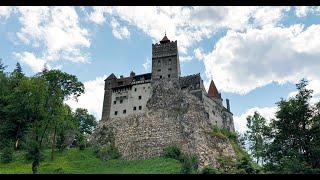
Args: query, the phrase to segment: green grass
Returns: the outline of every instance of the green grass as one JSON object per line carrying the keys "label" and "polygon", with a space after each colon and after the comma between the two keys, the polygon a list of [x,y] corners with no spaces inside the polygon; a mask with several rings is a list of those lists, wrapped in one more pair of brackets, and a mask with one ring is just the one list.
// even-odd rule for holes
{"label": "green grass", "polygon": [[[179,173],[181,168],[181,164],[179,161],[172,159],[160,157],[155,157],[143,160],[135,160],[129,161],[116,159],[107,161],[103,161],[96,157],[93,150],[89,148],[81,151],[77,149],[70,149],[63,152],[57,152],[55,160],[53,161],[50,160],[50,150],[47,150],[44,152],[45,158],[41,163],[39,168],[39,172],[47,174],[55,173],[59,168],[63,173],[80,174],[166,174]],[[31,166],[31,162],[26,161],[24,152],[17,152],[14,154],[14,158],[13,162],[6,164],[0,163],[0,174],[25,174],[32,173]]]}

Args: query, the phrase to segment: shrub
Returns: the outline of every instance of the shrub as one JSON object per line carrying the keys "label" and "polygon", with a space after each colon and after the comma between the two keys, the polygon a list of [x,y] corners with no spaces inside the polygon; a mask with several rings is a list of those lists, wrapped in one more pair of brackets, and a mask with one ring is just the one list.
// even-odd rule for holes
{"label": "shrub", "polygon": [[10,163],[13,159],[13,148],[7,147],[5,147],[2,152],[1,155],[1,162],[4,163]]}
{"label": "shrub", "polygon": [[64,174],[64,172],[63,168],[57,168],[59,169],[55,169],[53,172],[53,173],[58,174]]}
{"label": "shrub", "polygon": [[199,161],[197,156],[193,155],[187,155],[183,153],[182,153],[180,157],[180,161],[182,164],[181,169],[181,173],[185,174],[189,174],[192,173],[193,169],[195,171],[197,171],[198,167],[198,163]]}
{"label": "shrub", "polygon": [[98,157],[103,160],[105,160],[116,159],[120,157],[120,154],[117,148],[112,144],[108,146],[104,146],[98,150]]}
{"label": "shrub", "polygon": [[180,161],[181,156],[182,154],[180,149],[176,146],[169,146],[165,148],[164,151],[164,157],[169,158],[175,159]]}
{"label": "shrub", "polygon": [[206,166],[207,167],[205,167],[201,170],[201,174],[219,174],[219,171],[217,169]]}

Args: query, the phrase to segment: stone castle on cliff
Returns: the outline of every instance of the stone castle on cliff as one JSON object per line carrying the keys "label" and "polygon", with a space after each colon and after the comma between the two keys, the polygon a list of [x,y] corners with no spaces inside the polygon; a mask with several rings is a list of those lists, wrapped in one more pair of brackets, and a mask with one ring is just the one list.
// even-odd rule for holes
{"label": "stone castle on cliff", "polygon": [[234,133],[234,128],[233,115],[230,110],[229,100],[226,99],[226,107],[223,106],[223,100],[212,79],[208,92],[206,92],[200,73],[182,77],[181,74],[177,41],[170,41],[165,34],[160,43],[152,44],[152,72],[144,74],[137,75],[133,72],[131,72],[129,77],[120,76],[118,79],[113,73],[105,79],[104,98],[102,116],[102,120],[118,118],[125,118],[132,115],[136,115],[145,113],[148,107],[147,106],[148,101],[152,100],[153,84],[158,81],[167,81],[174,80],[179,83],[179,87],[182,91],[186,91],[196,97],[203,105],[205,110],[204,115],[210,122],[210,124],[226,129]]}
{"label": "stone castle on cliff", "polygon": [[113,73],[105,80],[105,90],[103,106],[102,118],[91,137],[90,143],[102,147],[114,147],[118,149],[121,159],[129,160],[140,159],[163,155],[165,148],[169,146],[177,146],[185,153],[195,155],[199,158],[199,167],[209,166],[216,167],[224,166],[220,159],[227,159],[235,163],[236,161],[236,154],[234,149],[228,138],[222,136],[218,136],[214,133],[213,128],[215,126],[234,132],[233,114],[230,111],[229,101],[226,102],[227,107],[223,107],[223,101],[213,81],[212,80],[208,92],[204,89],[203,81],[199,74],[192,75],[181,77],[180,65],[178,51],[177,41],[171,41],[165,36],[160,42],[152,45],[152,72],[150,73],[137,75],[132,71],[129,77],[120,76],[118,79]]}

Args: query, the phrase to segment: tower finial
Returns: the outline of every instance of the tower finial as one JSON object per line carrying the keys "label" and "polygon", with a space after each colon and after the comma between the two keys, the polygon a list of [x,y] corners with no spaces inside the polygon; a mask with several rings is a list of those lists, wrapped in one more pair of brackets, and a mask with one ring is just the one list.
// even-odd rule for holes
{"label": "tower finial", "polygon": [[166,29],[165,31],[165,37],[166,35]]}

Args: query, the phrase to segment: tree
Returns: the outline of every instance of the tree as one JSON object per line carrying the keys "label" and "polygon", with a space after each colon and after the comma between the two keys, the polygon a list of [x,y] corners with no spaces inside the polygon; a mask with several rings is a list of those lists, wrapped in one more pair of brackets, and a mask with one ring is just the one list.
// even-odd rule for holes
{"label": "tree", "polygon": [[87,109],[79,108],[77,108],[75,112],[74,117],[78,127],[78,132],[76,138],[77,142],[76,143],[79,147],[83,148],[83,147],[86,142],[86,135],[88,135],[92,134],[93,129],[96,127],[97,123],[97,122],[94,116],[88,113]]}
{"label": "tree", "polygon": [[256,164],[263,163],[263,158],[266,147],[267,138],[266,135],[268,131],[268,128],[266,124],[266,119],[259,114],[258,112],[254,112],[254,116],[248,116],[247,119],[247,125],[248,129],[245,134],[245,137],[249,144],[249,149],[252,155],[256,160]]}
{"label": "tree", "polygon": [[59,113],[60,109],[59,109],[63,104],[64,100],[69,99],[67,98],[72,97],[76,99],[84,92],[84,85],[79,81],[78,80],[76,76],[63,72],[59,70],[51,70],[49,71],[45,70],[39,75],[43,77],[46,79],[48,86],[48,101],[47,105],[48,109],[51,114],[52,144],[52,148],[51,159],[53,160],[54,159],[54,155],[56,139],[57,129],[59,124],[61,124],[61,120],[63,120],[64,119],[60,117],[61,114]]}
{"label": "tree", "polygon": [[[269,170],[280,172],[285,172],[298,173],[309,172],[311,165],[313,161],[312,156],[317,153],[312,151],[312,147],[319,145],[319,142],[314,142],[317,133],[317,128],[312,106],[309,102],[312,96],[312,90],[306,89],[307,81],[303,79],[297,84],[298,94],[294,97],[287,100],[281,99],[281,101],[277,103],[279,109],[276,113],[276,119],[272,121],[271,128],[272,130],[270,136],[273,140],[268,149],[266,156],[268,160],[267,166]],[[312,145],[313,141],[316,145]]]}

